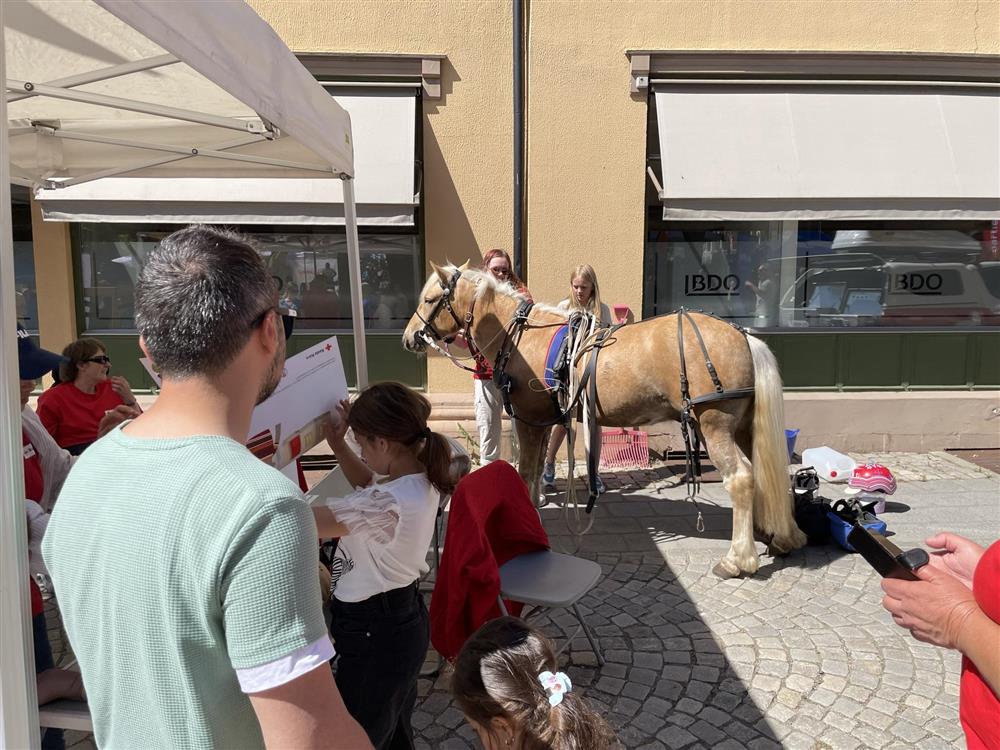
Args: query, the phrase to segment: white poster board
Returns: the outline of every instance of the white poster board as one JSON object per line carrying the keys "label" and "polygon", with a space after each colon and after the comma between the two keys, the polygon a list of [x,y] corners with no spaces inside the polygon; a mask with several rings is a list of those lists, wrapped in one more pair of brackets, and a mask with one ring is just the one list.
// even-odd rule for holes
{"label": "white poster board", "polygon": [[[316,420],[332,411],[338,402],[348,397],[348,389],[341,355],[336,337],[331,337],[286,360],[284,375],[274,393],[265,401],[256,407],[253,413],[248,441],[260,441],[262,436],[273,441],[276,452],[269,462],[277,468],[282,468],[317,441],[310,441],[306,433]],[[296,441],[302,446],[299,450]]]}
{"label": "white poster board", "polygon": [[[309,439],[311,430],[317,420],[332,411],[340,400],[348,398],[348,388],[337,337],[333,336],[287,359],[282,378],[273,394],[254,409],[247,444],[256,455],[295,479],[296,475],[294,459],[316,442]],[[148,358],[141,358],[140,361],[159,388],[161,379]]]}

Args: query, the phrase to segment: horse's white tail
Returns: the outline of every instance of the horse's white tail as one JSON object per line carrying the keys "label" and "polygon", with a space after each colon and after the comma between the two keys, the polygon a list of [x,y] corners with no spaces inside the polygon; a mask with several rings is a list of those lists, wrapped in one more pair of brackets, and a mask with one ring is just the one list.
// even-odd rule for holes
{"label": "horse's white tail", "polygon": [[764,532],[773,534],[785,541],[793,537],[797,547],[804,543],[804,539],[792,520],[784,419],[782,383],[775,357],[764,342],[752,336],[747,337],[753,361],[755,380],[755,393],[752,438],[752,465],[754,481],[754,500],[753,505],[754,525]]}

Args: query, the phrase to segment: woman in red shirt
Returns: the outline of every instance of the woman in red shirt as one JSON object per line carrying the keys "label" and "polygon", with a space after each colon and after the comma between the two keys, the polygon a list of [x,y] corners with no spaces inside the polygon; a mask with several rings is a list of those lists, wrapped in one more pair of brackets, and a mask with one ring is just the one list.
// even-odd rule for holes
{"label": "woman in red shirt", "polygon": [[930,556],[930,563],[917,570],[918,582],[885,578],[881,585],[886,594],[882,604],[892,615],[897,624],[910,630],[914,638],[960,652],[963,656],[960,689],[960,718],[966,737],[968,750],[993,750],[1000,747],[1000,606],[1000,541],[996,541],[986,550],[966,538],[950,533],[940,533],[927,540],[927,545],[938,551]]}
{"label": "woman in red shirt", "polygon": [[98,426],[105,414],[122,405],[135,409],[138,405],[127,380],[120,376],[109,376],[111,361],[101,342],[94,338],[81,338],[67,346],[62,353],[66,360],[60,367],[60,382],[48,390],[39,397],[36,411],[41,421],[60,447],[64,448],[74,455],[78,455],[98,438]]}

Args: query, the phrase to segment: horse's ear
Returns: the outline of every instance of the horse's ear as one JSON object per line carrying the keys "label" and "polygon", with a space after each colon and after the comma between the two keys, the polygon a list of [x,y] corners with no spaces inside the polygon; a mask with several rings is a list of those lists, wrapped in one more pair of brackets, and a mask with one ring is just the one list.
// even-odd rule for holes
{"label": "horse's ear", "polygon": [[466,260],[462,265],[458,267],[459,272],[467,270],[469,267],[469,260]]}
{"label": "horse's ear", "polygon": [[440,267],[431,260],[430,264],[434,273],[438,276],[442,284],[447,284],[449,280],[449,276],[444,269]]}

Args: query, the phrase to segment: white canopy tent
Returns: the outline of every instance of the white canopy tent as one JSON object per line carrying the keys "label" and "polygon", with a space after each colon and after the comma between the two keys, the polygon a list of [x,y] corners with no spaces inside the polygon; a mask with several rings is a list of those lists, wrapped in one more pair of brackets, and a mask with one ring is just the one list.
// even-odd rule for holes
{"label": "white canopy tent", "polygon": [[6,83],[0,108],[0,425],[0,545],[0,747],[38,747],[38,720],[31,646],[20,432],[9,183],[31,186],[37,196],[88,184],[96,188],[104,179],[221,177],[239,179],[339,178],[342,186],[343,216],[347,237],[358,386],[367,382],[354,182],[355,163],[350,117],[300,64],[275,33],[243,0],[179,3],[156,0],[78,0],[69,4],[36,0],[0,1],[0,76]]}

